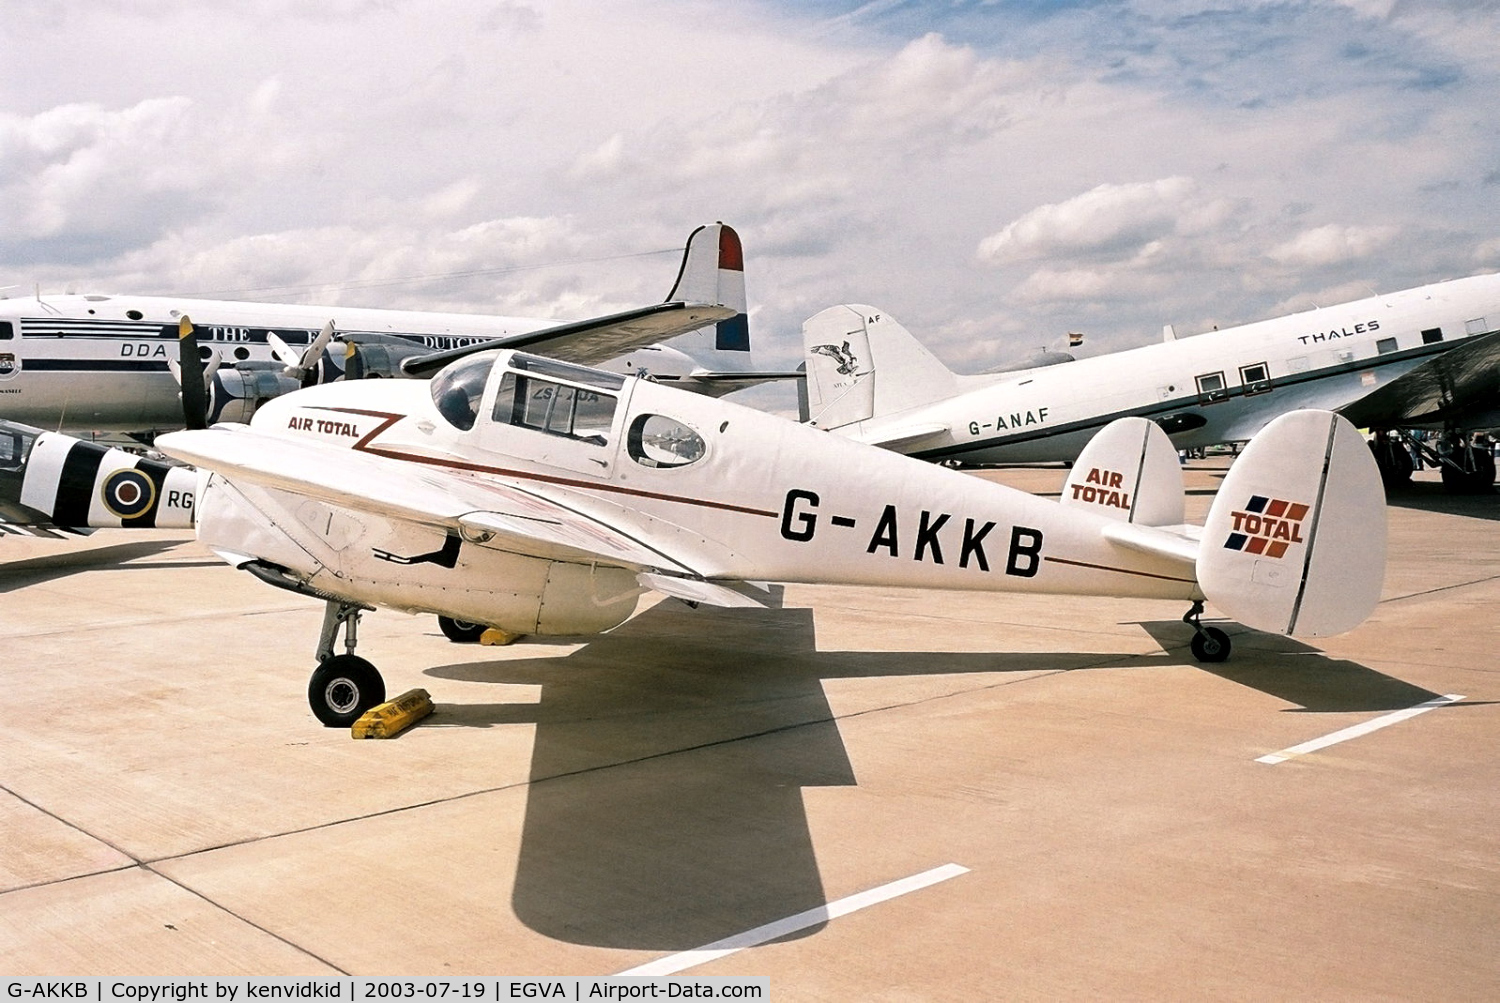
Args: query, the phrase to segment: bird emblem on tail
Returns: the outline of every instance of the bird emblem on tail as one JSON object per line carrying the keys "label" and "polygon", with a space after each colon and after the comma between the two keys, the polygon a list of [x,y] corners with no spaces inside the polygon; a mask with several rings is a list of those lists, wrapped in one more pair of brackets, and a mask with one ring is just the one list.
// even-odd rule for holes
{"label": "bird emblem on tail", "polygon": [[815,345],[810,348],[811,353],[824,355],[832,359],[837,366],[838,373],[842,375],[855,375],[858,361],[851,349],[849,341],[845,340],[841,347],[830,344]]}

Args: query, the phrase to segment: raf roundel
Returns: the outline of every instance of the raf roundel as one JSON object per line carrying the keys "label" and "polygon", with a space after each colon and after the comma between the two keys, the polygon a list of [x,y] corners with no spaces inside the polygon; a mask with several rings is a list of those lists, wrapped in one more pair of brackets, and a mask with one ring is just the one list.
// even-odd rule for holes
{"label": "raf roundel", "polygon": [[101,500],[106,508],[113,516],[123,519],[135,518],[147,512],[155,502],[156,488],[151,478],[138,469],[128,468],[115,471],[106,477],[101,488]]}

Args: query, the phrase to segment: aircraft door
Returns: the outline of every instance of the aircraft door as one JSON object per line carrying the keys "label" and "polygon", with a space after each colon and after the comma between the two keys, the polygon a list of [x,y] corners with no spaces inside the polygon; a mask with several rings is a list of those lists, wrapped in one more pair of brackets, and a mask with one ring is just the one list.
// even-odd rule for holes
{"label": "aircraft door", "polygon": [[518,354],[507,360],[502,357],[491,378],[483,413],[475,431],[480,445],[487,450],[602,478],[612,472],[623,434],[621,429],[634,379]]}

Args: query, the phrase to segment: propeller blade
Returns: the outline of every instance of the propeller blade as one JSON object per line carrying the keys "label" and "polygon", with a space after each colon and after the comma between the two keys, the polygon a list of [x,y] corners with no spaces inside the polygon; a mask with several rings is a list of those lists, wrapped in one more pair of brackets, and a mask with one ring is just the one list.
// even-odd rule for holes
{"label": "propeller blade", "polygon": [[356,344],[349,342],[345,342],[345,354],[344,379],[349,380],[359,379],[363,377],[363,367]]}
{"label": "propeller blade", "polygon": [[309,345],[302,355],[298,365],[304,372],[312,368],[318,360],[333,338],[335,333],[334,321],[330,319]]}
{"label": "propeller blade", "polygon": [[179,343],[178,364],[173,371],[182,388],[185,427],[189,429],[202,429],[207,427],[206,417],[208,401],[203,369],[199,356],[199,349],[194,325],[185,314],[179,322]]}
{"label": "propeller blade", "polygon": [[296,352],[275,331],[267,332],[267,341],[274,357],[284,365],[286,371],[285,375],[296,377],[301,374],[297,371],[303,362]]}

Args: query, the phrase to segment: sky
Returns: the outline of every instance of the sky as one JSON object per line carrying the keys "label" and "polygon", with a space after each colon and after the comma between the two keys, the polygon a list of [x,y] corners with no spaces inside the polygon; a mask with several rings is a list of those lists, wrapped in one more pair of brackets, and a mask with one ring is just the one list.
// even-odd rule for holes
{"label": "sky", "polygon": [[6,295],[74,291],[185,295],[575,319],[658,301],[669,291],[685,236],[700,223],[723,219],[742,234],[756,361],[776,367],[799,359],[801,321],[838,302],[870,303],[901,322],[957,372],[979,372],[1084,334],[1083,356],[1155,342],[1168,322],[1182,335],[1500,268],[1500,0],[943,0],[712,0],[56,0],[10,4],[0,24],[0,277]]}

